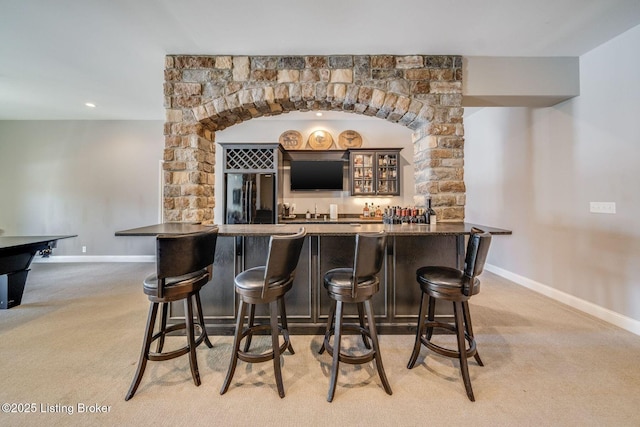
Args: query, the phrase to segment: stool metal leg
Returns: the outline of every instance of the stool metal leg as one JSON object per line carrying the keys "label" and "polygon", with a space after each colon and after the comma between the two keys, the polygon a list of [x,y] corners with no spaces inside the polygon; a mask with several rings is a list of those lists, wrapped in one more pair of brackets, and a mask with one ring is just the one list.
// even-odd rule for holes
{"label": "stool metal leg", "polygon": [[146,365],[152,340],[154,327],[156,320],[158,305],[157,303],[151,303],[148,316],[147,325],[143,341],[143,345],[135,375],[125,399],[127,401],[133,397],[141,381]]}
{"label": "stool metal leg", "polygon": [[427,298],[425,293],[422,293],[421,298],[421,302],[419,310],[417,328],[415,341],[413,350],[409,361],[407,366],[408,370],[413,368],[418,357],[421,349],[421,343],[422,337],[424,333],[425,327],[425,317],[428,303]]}
{"label": "stool metal leg", "polygon": [[457,338],[459,357],[460,368],[468,398],[472,401],[475,401],[469,375],[468,366],[466,347],[465,332],[462,303],[460,302],[454,302],[454,306],[455,326]]}
{"label": "stool metal leg", "polygon": [[230,363],[226,377],[220,392],[221,395],[225,393],[228,389],[232,378],[235,372],[236,367],[238,358],[238,354],[240,347],[240,343],[242,335],[242,331],[244,318],[246,310],[246,306],[245,302],[241,299],[239,303],[235,331],[234,339],[234,343]]}
{"label": "stool metal leg", "polygon": [[282,378],[281,367],[279,338],[278,317],[278,304],[277,299],[269,303],[270,319],[270,323],[271,329],[274,372],[279,395],[282,399],[285,395]]}
{"label": "stool metal leg", "polygon": [[342,325],[343,309],[343,304],[340,300],[336,302],[335,321],[335,326],[333,350],[333,357],[329,390],[327,398],[328,403],[332,401],[335,393],[339,368],[339,360],[340,354]]}
{"label": "stool metal leg", "polygon": [[364,304],[367,316],[369,327],[369,331],[375,355],[374,355],[376,366],[384,388],[387,394],[392,395],[392,391],[387,379],[384,369],[383,365],[382,360],[378,338],[376,330],[375,321],[371,304],[371,300],[366,300]]}

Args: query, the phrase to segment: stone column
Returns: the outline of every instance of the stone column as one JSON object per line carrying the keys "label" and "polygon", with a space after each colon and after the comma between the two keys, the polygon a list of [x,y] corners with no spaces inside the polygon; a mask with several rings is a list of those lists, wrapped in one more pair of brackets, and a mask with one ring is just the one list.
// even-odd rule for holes
{"label": "stone column", "polygon": [[202,124],[194,123],[190,125],[167,123],[168,132],[165,137],[163,195],[164,222],[195,222],[212,223],[213,217],[215,176],[214,172],[215,154],[214,133],[202,128]]}
{"label": "stone column", "polygon": [[454,222],[464,221],[465,214],[464,209],[466,201],[464,177],[464,143],[463,110],[460,106],[462,98],[460,93],[450,93],[457,90],[459,85],[454,84],[445,89],[440,86],[440,90],[448,90],[446,94],[441,95],[441,104],[437,106],[431,123],[418,131],[414,149],[415,190],[414,203],[419,206],[427,206],[427,198],[432,198],[432,206],[436,213],[439,221]]}

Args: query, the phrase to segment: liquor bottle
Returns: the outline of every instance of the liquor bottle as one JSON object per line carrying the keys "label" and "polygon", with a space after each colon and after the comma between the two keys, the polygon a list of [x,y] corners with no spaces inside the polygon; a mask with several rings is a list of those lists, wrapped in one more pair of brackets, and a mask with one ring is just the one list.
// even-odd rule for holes
{"label": "liquor bottle", "polygon": [[430,197],[427,201],[428,204],[427,207],[426,219],[428,224],[432,225],[436,225],[437,220],[436,213],[432,208],[431,205],[432,202]]}
{"label": "liquor bottle", "polygon": [[370,210],[368,206],[368,202],[367,204],[366,202],[363,211],[363,217],[365,218],[369,218],[370,214]]}
{"label": "liquor bottle", "polygon": [[375,211],[375,216],[378,217],[382,217],[382,211],[379,205],[378,205]]}

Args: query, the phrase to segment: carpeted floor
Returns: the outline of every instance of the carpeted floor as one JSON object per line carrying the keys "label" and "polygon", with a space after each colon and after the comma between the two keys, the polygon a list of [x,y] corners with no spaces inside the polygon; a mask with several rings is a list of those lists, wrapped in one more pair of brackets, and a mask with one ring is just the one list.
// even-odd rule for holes
{"label": "carpeted floor", "polygon": [[[124,401],[138,358],[149,303],[141,290],[141,280],[155,268],[152,263],[33,264],[21,306],[0,311],[0,404],[0,425],[176,425],[242,426],[246,425],[313,426],[329,425],[362,426],[484,425],[552,426],[640,426],[640,337],[555,302],[485,271],[481,293],[471,300],[474,330],[485,367],[480,367],[470,359],[470,372],[477,402],[467,400],[457,362],[430,354],[424,348],[414,370],[405,369],[415,337],[381,335],[382,355],[394,395],[385,395],[373,365],[342,366],[333,403],[326,402],[330,356],[316,354],[322,339],[318,336],[292,336],[296,355],[284,355],[283,370],[286,398],[280,399],[275,388],[272,363],[250,365],[240,361],[229,392],[221,397],[219,390],[225,376],[232,344],[230,337],[212,336],[213,350],[200,345],[198,355],[202,385],[198,388],[192,382],[187,357],[164,362],[150,362],[138,392],[128,403]],[[184,337],[171,337],[172,344],[182,345]]]}

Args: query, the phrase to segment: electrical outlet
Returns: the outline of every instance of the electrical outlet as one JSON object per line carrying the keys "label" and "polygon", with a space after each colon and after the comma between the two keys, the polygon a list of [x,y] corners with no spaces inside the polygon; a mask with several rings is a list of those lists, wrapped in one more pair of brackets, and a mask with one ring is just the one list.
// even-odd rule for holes
{"label": "electrical outlet", "polygon": [[595,213],[616,214],[616,206],[615,202],[590,202],[590,213]]}
{"label": "electrical outlet", "polygon": [[82,253],[86,253],[86,248],[87,250],[86,246],[82,246]]}

